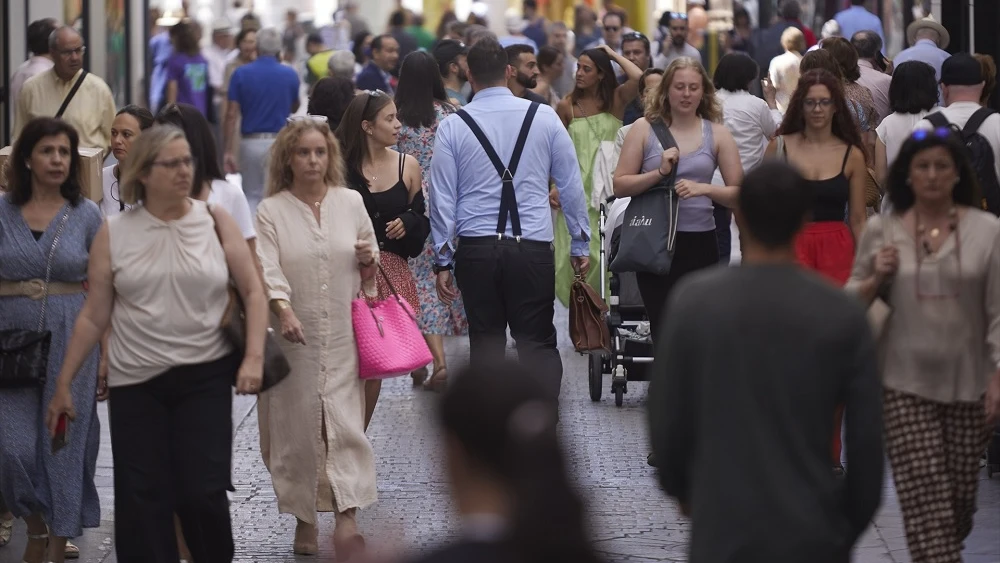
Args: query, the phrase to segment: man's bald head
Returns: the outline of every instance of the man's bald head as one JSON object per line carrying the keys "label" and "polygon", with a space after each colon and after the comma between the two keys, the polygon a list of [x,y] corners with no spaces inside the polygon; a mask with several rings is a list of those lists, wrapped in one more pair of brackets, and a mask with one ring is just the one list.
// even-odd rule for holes
{"label": "man's bald head", "polygon": [[82,68],[85,48],[82,36],[77,30],[68,26],[61,26],[51,33],[49,40],[50,51],[54,64],[54,71],[61,80],[69,80],[77,74]]}
{"label": "man's bald head", "polygon": [[74,27],[62,25],[58,27],[50,34],[49,41],[50,53],[60,48],[60,45],[78,39],[82,42],[82,36]]}

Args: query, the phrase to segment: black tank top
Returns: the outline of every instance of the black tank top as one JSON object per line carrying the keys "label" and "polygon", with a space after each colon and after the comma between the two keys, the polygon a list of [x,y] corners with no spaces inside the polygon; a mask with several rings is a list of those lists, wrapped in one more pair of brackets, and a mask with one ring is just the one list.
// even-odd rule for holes
{"label": "black tank top", "polygon": [[[386,235],[386,229],[388,224],[407,211],[409,204],[409,193],[403,178],[405,155],[401,153],[399,160],[399,177],[396,183],[386,190],[378,192],[371,192],[368,188],[368,182],[365,178],[356,179],[354,188],[361,192],[374,228],[376,236],[380,249],[404,256],[406,256],[402,240],[389,240]],[[365,184],[358,185],[361,181]]]}
{"label": "black tank top", "polygon": [[[812,222],[832,221],[843,222],[846,216],[850,195],[850,182],[845,173],[846,165],[852,147],[849,145],[843,159],[841,171],[832,178],[821,180],[804,180],[813,187],[816,198],[813,213]],[[785,160],[788,161],[788,146],[786,142],[785,147]]]}

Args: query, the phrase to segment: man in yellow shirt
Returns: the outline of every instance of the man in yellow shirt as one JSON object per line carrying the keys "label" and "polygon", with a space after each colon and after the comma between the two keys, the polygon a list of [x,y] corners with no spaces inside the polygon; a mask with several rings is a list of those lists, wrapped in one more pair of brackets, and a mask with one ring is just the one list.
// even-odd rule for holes
{"label": "man in yellow shirt", "polygon": [[[53,68],[26,81],[17,99],[13,135],[15,139],[27,123],[37,117],[54,117],[83,72],[83,58],[86,48],[80,34],[71,27],[60,27],[50,36],[50,50],[54,64]],[[88,73],[61,117],[75,128],[79,134],[81,147],[100,148],[107,156],[111,141],[111,127],[116,111],[115,101],[108,85],[98,76]]]}

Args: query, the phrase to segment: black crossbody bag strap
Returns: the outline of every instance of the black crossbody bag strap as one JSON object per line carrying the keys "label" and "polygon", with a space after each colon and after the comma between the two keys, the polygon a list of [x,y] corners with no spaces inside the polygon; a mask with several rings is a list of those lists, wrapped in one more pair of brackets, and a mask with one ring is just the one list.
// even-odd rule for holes
{"label": "black crossbody bag strap", "polygon": [[85,79],[88,73],[88,70],[83,70],[80,76],[62,103],[55,116],[57,118],[61,118],[72,100],[75,96]]}
{"label": "black crossbody bag strap", "polygon": [[502,181],[502,188],[497,230],[498,239],[502,237],[506,230],[507,221],[509,216],[513,235],[518,242],[522,234],[514,187],[514,178],[527,138],[528,133],[532,122],[540,104],[533,101],[526,114],[513,151],[509,165],[505,166],[482,130],[472,117],[464,109],[457,112],[476,137],[493,164]]}

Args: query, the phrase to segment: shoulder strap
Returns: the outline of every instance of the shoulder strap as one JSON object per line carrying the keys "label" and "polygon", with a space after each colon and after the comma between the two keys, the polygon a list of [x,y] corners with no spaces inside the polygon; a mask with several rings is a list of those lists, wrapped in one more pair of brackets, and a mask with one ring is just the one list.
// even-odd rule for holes
{"label": "shoulder strap", "polygon": [[[662,119],[658,119],[650,124],[659,141],[663,150],[671,148],[678,147],[675,139]],[[666,184],[669,188],[675,183],[679,164],[673,165],[670,176],[666,180]],[[657,185],[663,185],[662,181]]]}
{"label": "shoulder strap", "polygon": [[925,117],[934,127],[947,127],[951,124],[946,117],[940,112],[937,112],[930,114]]}
{"label": "shoulder strap", "polygon": [[776,152],[775,154],[776,158],[779,158],[786,162],[788,161],[787,150],[785,143],[784,136],[779,134],[776,138]]}
{"label": "shoulder strap", "polygon": [[49,294],[49,285],[51,278],[52,263],[55,252],[60,240],[72,209],[72,204],[66,204],[66,209],[61,218],[47,256],[44,284],[44,293],[42,301],[37,331],[41,333],[44,329],[47,310],[47,305]]}
{"label": "shoulder strap", "polygon": [[846,169],[846,166],[853,147],[852,145],[848,144],[847,150],[846,150],[842,164],[841,174],[843,174]]}
{"label": "shoulder strap", "polygon": [[976,133],[985,121],[987,119],[993,114],[998,113],[994,109],[986,107],[982,107],[975,112],[969,119],[963,129],[962,132],[963,139],[967,138]]}
{"label": "shoulder strap", "polygon": [[494,148],[476,121],[463,109],[456,112],[474,134],[494,166],[501,179],[502,185],[500,208],[497,230],[498,237],[502,237],[506,230],[507,221],[509,215],[513,236],[520,241],[521,229],[514,188],[513,181],[527,138],[531,124],[540,105],[538,102],[532,102],[524,118],[509,164],[505,167]]}
{"label": "shoulder strap", "polygon": [[405,158],[405,154],[401,152],[400,151],[399,162],[399,180],[402,181],[403,179],[403,175]]}
{"label": "shoulder strap", "polygon": [[80,76],[62,103],[55,116],[57,118],[61,118],[70,103],[75,96],[85,79],[88,73],[87,69],[82,71]]}

